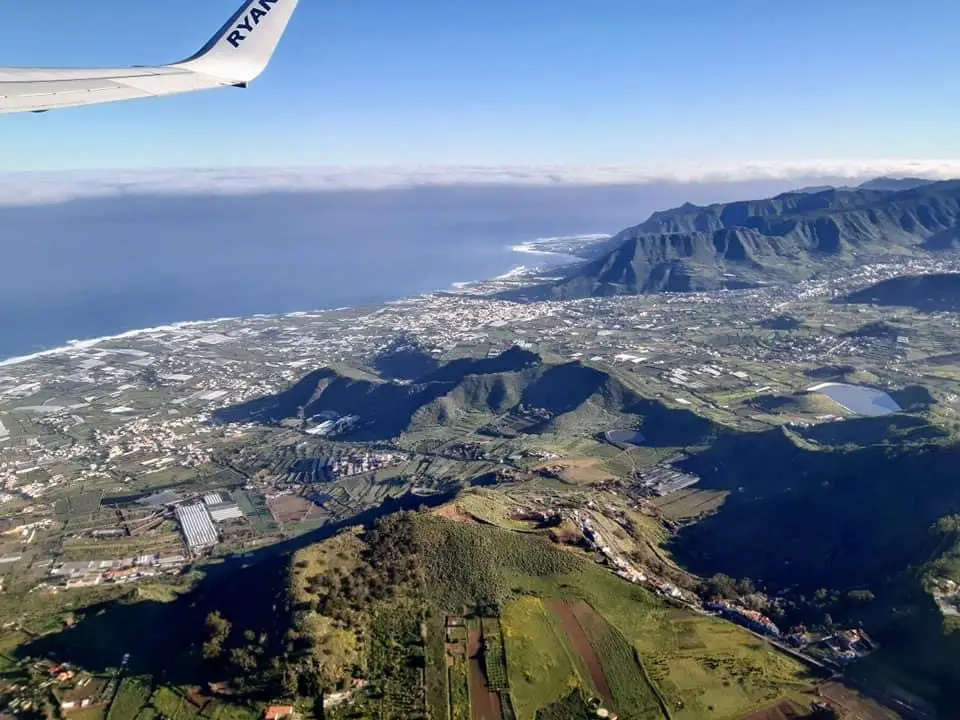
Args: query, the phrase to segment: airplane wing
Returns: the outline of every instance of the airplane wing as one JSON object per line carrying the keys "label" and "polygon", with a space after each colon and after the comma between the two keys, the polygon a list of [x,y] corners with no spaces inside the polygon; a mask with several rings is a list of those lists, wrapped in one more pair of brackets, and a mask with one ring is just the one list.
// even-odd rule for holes
{"label": "airplane wing", "polygon": [[242,6],[206,45],[196,54],[181,62],[165,66],[95,69],[0,68],[0,113],[39,112],[67,107],[105,103],[213,89],[227,86],[244,87],[265,70],[300,0],[245,0]]}

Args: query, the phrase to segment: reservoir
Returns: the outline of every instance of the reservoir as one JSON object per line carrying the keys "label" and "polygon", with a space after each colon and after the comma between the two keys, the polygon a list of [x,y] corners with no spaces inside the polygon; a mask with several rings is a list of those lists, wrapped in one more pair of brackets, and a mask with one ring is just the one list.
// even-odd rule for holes
{"label": "reservoir", "polygon": [[816,392],[826,395],[844,408],[856,414],[871,417],[877,417],[892,414],[903,410],[898,404],[888,393],[871,388],[839,383],[822,383],[809,388],[807,392]]}
{"label": "reservoir", "polygon": [[645,438],[640,432],[634,430],[622,429],[608,431],[604,434],[607,441],[617,446],[630,445],[642,445]]}

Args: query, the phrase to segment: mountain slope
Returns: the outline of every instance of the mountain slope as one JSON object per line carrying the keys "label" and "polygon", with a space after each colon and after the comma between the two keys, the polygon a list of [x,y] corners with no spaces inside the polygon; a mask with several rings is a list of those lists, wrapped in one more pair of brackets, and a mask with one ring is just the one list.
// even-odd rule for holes
{"label": "mountain slope", "polygon": [[[960,655],[960,622],[940,614],[924,586],[932,574],[960,581],[960,568],[950,554],[960,537],[933,533],[930,528],[945,525],[960,511],[960,489],[955,472],[960,446],[919,416],[900,415],[817,425],[800,434],[776,429],[757,435],[729,435],[685,463],[684,469],[701,475],[700,489],[730,491],[717,513],[681,530],[670,543],[676,560],[702,576],[717,573],[751,578],[761,586],[799,600],[804,616],[790,619],[818,625],[826,622],[863,623],[883,648],[873,662],[903,674],[895,684],[906,684],[927,699],[950,706],[960,674],[956,660]],[[866,590],[876,597],[866,606],[848,602],[851,593]]]}
{"label": "mountain slope", "polygon": [[556,299],[654,292],[682,292],[746,287],[759,282],[790,282],[808,278],[827,267],[847,266],[866,261],[888,260],[954,248],[960,241],[960,181],[946,181],[895,191],[869,189],[830,189],[815,193],[786,193],[770,199],[719,204],[701,207],[690,204],[672,210],[654,213],[647,221],[619,233],[598,249],[601,256],[558,281],[505,294],[510,299]]}
{"label": "mountain slope", "polygon": [[960,274],[951,273],[915,276],[902,276],[889,279],[847,295],[841,302],[856,304],[873,304],[883,306],[894,306],[909,307],[930,312],[960,310]]}
{"label": "mountain slope", "polygon": [[[710,717],[713,702],[730,708],[731,717],[740,717],[784,694],[810,691],[804,667],[726,622],[674,608],[647,590],[627,582],[579,554],[558,548],[543,536],[421,514],[406,513],[389,516],[365,532],[350,532],[298,552],[291,565],[289,605],[294,609],[295,644],[282,663],[307,687],[334,688],[358,675],[369,681],[372,692],[355,692],[350,717],[422,717],[424,705],[431,717],[470,717],[471,704],[486,717],[515,717],[522,720],[558,716],[542,712],[575,690],[599,698],[621,717],[654,720],[671,716],[664,708],[684,707],[688,717]],[[676,636],[682,632],[698,641],[692,648],[677,647]],[[466,693],[468,672],[476,681]],[[692,672],[699,680],[694,687],[687,679]],[[404,708],[405,712],[383,712],[392,706]]]}
{"label": "mountain slope", "polygon": [[496,435],[498,426],[508,426],[515,432],[561,431],[584,435],[610,428],[611,423],[641,424],[650,444],[685,445],[700,442],[718,432],[714,424],[687,410],[674,409],[640,396],[614,372],[577,362],[554,364],[544,362],[539,355],[515,346],[493,358],[455,360],[409,383],[352,377],[329,367],[312,372],[283,392],[217,411],[215,419],[221,422],[254,422],[274,424],[286,421],[300,421],[305,428],[313,417],[327,413],[359,416],[360,421],[349,436],[354,439],[389,439],[417,429],[461,423],[494,423],[488,433]]}

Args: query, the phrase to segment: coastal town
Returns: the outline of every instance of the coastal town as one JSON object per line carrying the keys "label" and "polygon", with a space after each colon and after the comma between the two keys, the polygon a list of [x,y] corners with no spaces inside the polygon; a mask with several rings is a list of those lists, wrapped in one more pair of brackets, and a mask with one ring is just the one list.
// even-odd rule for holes
{"label": "coastal town", "polygon": [[[750,431],[781,427],[813,439],[818,424],[869,415],[848,392],[855,384],[817,380],[823,367],[869,367],[871,393],[887,387],[891,409],[921,401],[905,393],[923,360],[951,345],[942,327],[929,330],[907,310],[881,319],[871,308],[828,302],[903,270],[878,264],[793,286],[723,292],[724,313],[715,313],[715,294],[636,296],[519,304],[495,297],[524,279],[509,278],[368,308],[188,323],[86,342],[0,364],[0,588],[27,581],[34,593],[70,593],[83,589],[182,583],[194,568],[344,526],[368,513],[448,502],[461,488],[493,482],[574,483],[615,492],[618,504],[602,513],[596,501],[555,492],[546,508],[583,539],[578,547],[626,581],[639,585],[687,610],[728,620],[832,674],[876,651],[878,644],[860,628],[781,626],[756,607],[756,596],[707,596],[661,563],[640,560],[610,534],[631,527],[624,512],[647,514],[672,533],[716,507],[716,499],[686,467],[683,448],[660,448],[648,429],[631,427],[623,414],[606,416],[559,435],[530,430],[552,422],[556,411],[522,405],[503,418],[478,416],[473,427],[460,415],[436,431],[413,424],[396,437],[356,441],[378,418],[329,407],[271,422],[228,414],[261,398],[281,397],[309,374],[326,367],[344,381],[412,387],[412,379],[390,374],[412,352],[425,375],[459,361],[494,360],[515,351],[615,374],[631,388],[673,412],[694,411],[711,421]],[[950,382],[928,382],[940,413],[953,414],[958,400]],[[916,273],[960,269],[960,263],[916,261]]]}
{"label": "coastal town", "polygon": [[[788,414],[764,412],[764,398],[784,398],[812,386],[804,371],[811,363],[840,365],[868,357],[890,387],[909,384],[912,371],[904,366],[904,347],[916,354],[920,345],[904,345],[904,337],[856,331],[873,321],[866,309],[822,302],[903,270],[880,264],[835,277],[787,286],[724,293],[725,314],[713,314],[710,294],[665,295],[519,304],[492,297],[517,281],[511,278],[369,308],[184,324],[94,340],[0,366],[0,505],[4,510],[0,568],[14,572],[37,563],[52,563],[65,548],[51,522],[61,523],[81,505],[144,497],[155,489],[187,483],[198,493],[228,488],[247,521],[254,517],[258,532],[283,532],[266,495],[284,491],[287,483],[331,481],[323,496],[347,506],[331,515],[307,497],[281,501],[290,507],[280,516],[335,519],[350,511],[351,492],[337,499],[340,483],[363,477],[407,476],[412,455],[397,447],[353,456],[328,445],[360,418],[317,417],[290,428],[263,428],[254,423],[217,423],[217,410],[282,391],[319,366],[373,367],[388,337],[410,337],[440,362],[467,355],[492,357],[511,346],[528,347],[574,361],[613,366],[628,374],[640,389],[676,408],[693,408],[719,420],[748,428],[786,422],[807,425],[851,414],[836,404]],[[278,442],[280,437],[312,439],[329,446],[270,470],[268,481],[236,469],[224,459],[230,448]],[[697,481],[675,471],[640,468],[638,478],[659,493],[676,492]],[[805,332],[776,333],[770,320],[791,314],[807,317]],[[916,273],[955,269],[947,258],[941,262],[916,261]],[[122,561],[122,557],[79,557],[72,551],[69,559]],[[411,481],[427,490],[435,481],[424,475]],[[197,547],[188,542],[171,555],[190,555]],[[106,524],[102,538],[125,527]],[[945,412],[957,398],[944,391]],[[737,343],[715,342],[725,336],[737,336]],[[69,521],[59,532],[70,536]],[[152,533],[172,531],[164,524]]]}

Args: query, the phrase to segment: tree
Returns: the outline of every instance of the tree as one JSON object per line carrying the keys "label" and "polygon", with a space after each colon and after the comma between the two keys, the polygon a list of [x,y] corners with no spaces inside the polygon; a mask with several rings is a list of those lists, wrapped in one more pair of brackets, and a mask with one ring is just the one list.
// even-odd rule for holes
{"label": "tree", "polygon": [[221,656],[223,651],[222,643],[212,640],[206,640],[201,647],[201,653],[203,658],[207,660],[213,660]]}
{"label": "tree", "polygon": [[701,591],[706,598],[734,598],[737,594],[734,580],[730,577],[724,574],[719,573],[704,581]]}
{"label": "tree", "polygon": [[945,516],[939,519],[932,528],[932,532],[937,535],[943,537],[960,534],[960,515],[953,514]]}
{"label": "tree", "polygon": [[213,611],[207,615],[205,623],[208,633],[212,636],[222,637],[224,640],[230,633],[232,628],[231,624],[227,619],[223,617],[219,611]]}
{"label": "tree", "polygon": [[227,620],[217,611],[210,612],[206,619],[205,624],[207,632],[207,639],[202,645],[201,651],[204,658],[208,660],[214,659],[222,655],[224,644],[228,639],[232,629],[231,623]]}
{"label": "tree", "polygon": [[299,691],[299,676],[295,667],[289,664],[284,664],[281,674],[281,685],[284,695],[287,697],[293,698],[297,696]]}
{"label": "tree", "polygon": [[255,656],[247,647],[242,648],[234,648],[231,650],[230,657],[231,664],[243,673],[249,673],[253,671],[257,668],[257,661]]}

